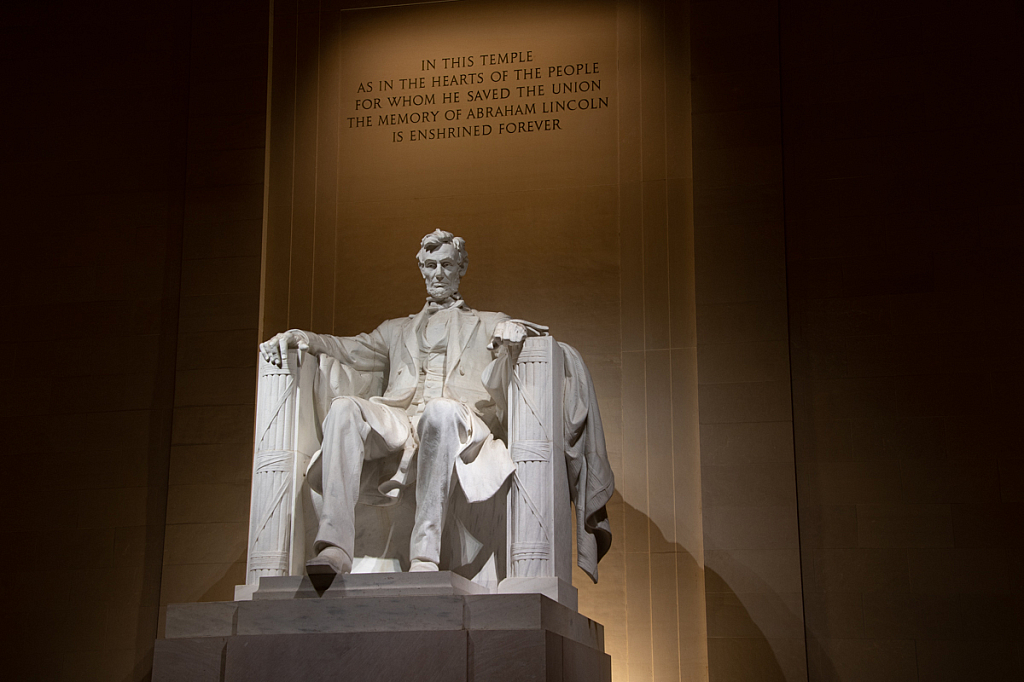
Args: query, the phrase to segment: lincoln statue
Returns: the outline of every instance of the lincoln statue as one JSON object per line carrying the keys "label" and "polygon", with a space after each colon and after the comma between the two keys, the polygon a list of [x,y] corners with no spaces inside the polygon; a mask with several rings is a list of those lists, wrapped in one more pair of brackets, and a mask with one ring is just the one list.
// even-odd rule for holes
{"label": "lincoln statue", "polygon": [[542,333],[546,329],[499,313],[477,311],[468,306],[459,294],[460,279],[467,273],[468,261],[464,240],[440,229],[423,237],[417,259],[428,297],[423,308],[412,316],[384,321],[376,330],[351,337],[338,337],[297,330],[282,332],[260,346],[263,358],[279,367],[288,348],[296,348],[328,357],[358,372],[383,372],[387,384],[382,396],[367,398],[342,396],[334,398],[324,420],[322,450],[309,469],[309,484],[324,497],[312,558],[306,564],[307,573],[318,577],[352,571],[355,540],[355,511],[364,464],[385,458],[401,460],[396,476],[379,487],[381,495],[414,486],[416,506],[409,551],[410,571],[437,571],[440,560],[441,535],[456,480],[470,503],[486,500],[495,495],[515,469],[502,437],[508,385],[516,358],[527,335]]}

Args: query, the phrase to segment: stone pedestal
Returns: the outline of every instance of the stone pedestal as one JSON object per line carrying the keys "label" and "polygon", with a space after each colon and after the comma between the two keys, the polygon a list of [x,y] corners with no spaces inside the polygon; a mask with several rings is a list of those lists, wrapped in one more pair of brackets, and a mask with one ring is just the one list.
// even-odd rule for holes
{"label": "stone pedestal", "polygon": [[546,682],[610,682],[610,658],[604,653],[603,626],[540,594],[474,594],[479,587],[451,573],[342,576],[328,590],[318,594],[304,578],[262,579],[251,601],[169,605],[164,639],[156,642],[153,682],[247,682],[297,680],[316,682],[329,680],[475,682],[506,680],[542,680]]}

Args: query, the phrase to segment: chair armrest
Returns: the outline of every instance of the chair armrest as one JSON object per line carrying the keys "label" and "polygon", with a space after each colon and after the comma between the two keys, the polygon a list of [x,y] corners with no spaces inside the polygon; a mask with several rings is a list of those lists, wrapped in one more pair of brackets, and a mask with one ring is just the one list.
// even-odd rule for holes
{"label": "chair armrest", "polygon": [[282,367],[277,367],[259,357],[248,556],[246,584],[253,585],[263,576],[284,576],[301,572],[304,561],[305,530],[302,503],[306,468],[310,459],[319,446],[314,400],[317,366],[316,357],[291,349]]}
{"label": "chair armrest", "polygon": [[558,578],[571,586],[571,526],[567,477],[564,456],[563,414],[562,410],[564,371],[562,349],[552,336],[528,337],[517,360],[509,390],[508,443],[516,471],[509,499],[509,526],[508,577],[513,580],[546,577]]}

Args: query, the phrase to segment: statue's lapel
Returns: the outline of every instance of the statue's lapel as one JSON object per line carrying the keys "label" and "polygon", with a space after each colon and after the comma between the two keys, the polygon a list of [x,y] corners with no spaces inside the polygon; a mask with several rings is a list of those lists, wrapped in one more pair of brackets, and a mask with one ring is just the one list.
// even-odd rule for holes
{"label": "statue's lapel", "polygon": [[449,332],[448,355],[448,366],[447,377],[450,377],[458,365],[464,351],[481,322],[473,309],[459,308],[459,312],[453,319],[454,324],[450,325]]}
{"label": "statue's lapel", "polygon": [[405,346],[408,352],[409,358],[417,373],[420,371],[419,363],[420,365],[419,331],[426,321],[426,305],[421,311],[410,319],[408,324],[405,326],[404,339]]}

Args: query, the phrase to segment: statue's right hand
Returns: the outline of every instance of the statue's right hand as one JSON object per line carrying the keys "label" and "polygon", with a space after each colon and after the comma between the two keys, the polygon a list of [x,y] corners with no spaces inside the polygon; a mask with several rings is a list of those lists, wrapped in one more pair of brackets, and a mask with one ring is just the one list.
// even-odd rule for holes
{"label": "statue's right hand", "polygon": [[278,334],[260,345],[260,353],[264,360],[278,367],[283,367],[283,358],[287,358],[287,350],[294,348],[302,350],[308,350],[308,340],[303,333],[294,330],[290,330]]}

